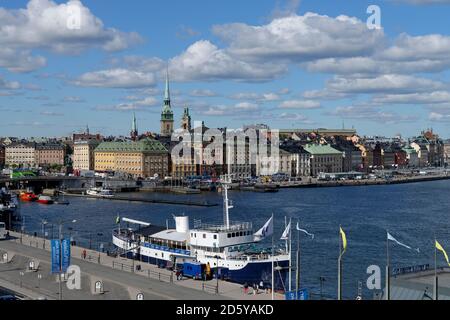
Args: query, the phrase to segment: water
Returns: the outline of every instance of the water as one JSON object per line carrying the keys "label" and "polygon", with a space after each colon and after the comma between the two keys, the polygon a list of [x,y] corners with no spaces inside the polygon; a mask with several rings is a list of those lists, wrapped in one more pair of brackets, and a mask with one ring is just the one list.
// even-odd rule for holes
{"label": "water", "polygon": [[[314,240],[301,235],[301,285],[317,293],[320,287],[319,277],[325,277],[322,290],[326,296],[335,298],[337,290],[337,259],[339,251],[339,224],[346,231],[348,242],[348,247],[343,259],[343,273],[344,297],[350,299],[355,298],[360,280],[365,288],[367,266],[379,265],[382,271],[383,284],[386,259],[386,229],[400,241],[414,248],[420,248],[420,253],[390,243],[391,266],[402,267],[424,264],[434,265],[434,235],[450,251],[450,180],[432,182],[397,185],[369,186],[336,188],[298,189],[285,189],[277,193],[229,192],[235,208],[231,210],[231,220],[252,221],[255,229],[263,225],[273,213],[275,217],[275,240],[279,239],[284,228],[284,216],[292,217],[294,227],[299,219],[302,227],[315,234]],[[25,219],[25,232],[42,234],[42,220],[49,221],[46,230],[51,237],[51,224],[56,225],[53,229],[55,238],[57,233],[56,224],[62,219],[69,222],[64,225],[65,236],[71,236],[81,245],[98,249],[102,243],[106,250],[111,241],[111,231],[115,226],[116,215],[163,225],[169,220],[170,226],[174,226],[172,215],[188,214],[192,225],[194,219],[201,219],[205,222],[216,222],[222,219],[221,194],[211,193],[196,195],[180,195],[145,193],[134,193],[133,197],[187,199],[220,203],[218,207],[209,208],[123,202],[97,199],[69,198],[70,206],[45,206],[34,203],[22,203],[21,212]],[[364,298],[371,299],[374,293],[364,288]],[[278,245],[283,246],[284,242],[278,240]],[[271,238],[264,244],[270,246]],[[71,223],[75,218],[77,223]]]}

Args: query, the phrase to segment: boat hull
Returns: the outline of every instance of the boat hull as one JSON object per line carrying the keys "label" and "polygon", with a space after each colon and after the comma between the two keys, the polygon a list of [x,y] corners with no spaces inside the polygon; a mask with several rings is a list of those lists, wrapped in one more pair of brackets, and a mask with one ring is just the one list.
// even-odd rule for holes
{"label": "boat hull", "polygon": [[[245,284],[249,285],[258,284],[262,281],[267,289],[271,287],[272,271],[272,260],[268,259],[262,260],[238,261],[239,267],[236,267],[236,260],[223,260],[219,261],[219,270],[217,273],[217,268],[211,268],[215,274],[219,273],[219,278],[227,281],[244,285]],[[157,250],[144,246],[140,246],[138,250],[129,251],[123,255],[129,259],[139,260],[143,263],[147,263],[158,266],[160,268],[165,268],[173,263],[173,257],[169,252],[161,250]],[[289,261],[285,258],[279,260],[276,258],[274,262],[275,268],[280,267],[281,271],[275,270],[274,279],[274,284],[275,290],[285,291],[288,286],[288,274],[287,269],[289,265]],[[200,257],[188,256],[184,256],[180,255],[175,261],[178,266],[183,266],[183,261],[197,261],[204,264],[208,263],[213,267],[215,259],[212,260]],[[125,241],[113,236],[113,244],[120,249],[129,250],[137,246],[131,241]],[[226,267],[222,265],[233,265],[233,267]],[[156,258],[156,256],[161,257],[165,259]],[[142,254],[146,252],[150,254]]]}

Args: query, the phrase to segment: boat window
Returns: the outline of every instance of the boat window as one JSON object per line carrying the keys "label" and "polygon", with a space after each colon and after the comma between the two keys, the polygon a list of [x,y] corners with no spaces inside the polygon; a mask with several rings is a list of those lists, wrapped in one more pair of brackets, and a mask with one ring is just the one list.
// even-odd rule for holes
{"label": "boat window", "polygon": [[206,239],[206,234],[203,234],[203,238]]}
{"label": "boat window", "polygon": [[217,235],[214,235],[214,239],[217,239]]}
{"label": "boat window", "polygon": [[231,238],[231,234],[229,232],[227,235],[227,238]]}
{"label": "boat window", "polygon": [[234,233],[232,233],[232,237],[236,237],[236,234]]}

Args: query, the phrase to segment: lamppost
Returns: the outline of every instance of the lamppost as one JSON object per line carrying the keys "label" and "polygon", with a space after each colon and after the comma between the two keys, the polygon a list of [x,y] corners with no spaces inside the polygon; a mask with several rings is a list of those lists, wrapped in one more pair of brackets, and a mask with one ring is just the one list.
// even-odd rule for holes
{"label": "lamppost", "polygon": [[320,300],[324,299],[323,298],[323,284],[325,281],[325,277],[321,276],[319,277],[320,285]]}
{"label": "lamppost", "polygon": [[217,268],[216,281],[216,294],[219,294],[219,275],[220,271],[219,266],[219,257],[220,259],[219,255],[216,255],[215,257],[217,262],[216,263]]}
{"label": "lamppost", "polygon": [[42,233],[44,240],[43,244],[43,248],[45,251],[46,241],[46,237],[45,226],[49,223],[45,220],[43,220],[42,223]]}

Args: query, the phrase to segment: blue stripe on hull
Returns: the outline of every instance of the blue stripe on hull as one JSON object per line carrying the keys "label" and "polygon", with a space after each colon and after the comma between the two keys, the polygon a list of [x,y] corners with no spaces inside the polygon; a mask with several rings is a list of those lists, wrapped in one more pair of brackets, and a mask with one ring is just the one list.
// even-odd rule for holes
{"label": "blue stripe on hull", "polygon": [[[254,283],[259,285],[262,280],[264,284],[264,287],[271,288],[272,272],[272,265],[271,260],[267,262],[259,263],[250,263],[245,267],[241,269],[237,270],[230,270],[226,268],[220,268],[219,273],[221,278],[229,281],[235,283],[243,284],[247,283],[251,287]],[[276,290],[285,290],[288,286],[288,274],[287,269],[284,269],[280,271],[274,270],[275,279],[275,283],[274,285]],[[275,263],[275,267],[279,266],[283,268],[288,268],[288,261],[284,261],[276,264]]]}
{"label": "blue stripe on hull", "polygon": [[[230,270],[227,268],[220,268],[219,275],[220,278],[234,283],[243,284],[247,283],[251,287],[254,283],[259,285],[262,280],[266,288],[271,288],[272,266],[271,260],[266,262],[256,263],[248,263],[246,267],[238,270]],[[164,268],[167,266],[167,261],[143,255],[133,255],[130,251],[126,255],[127,258],[137,260]],[[286,268],[280,271],[275,270],[275,289],[285,291],[288,287],[288,273]],[[274,267],[288,268],[290,262],[286,261],[276,262]],[[213,272],[216,273],[216,268],[212,268]],[[176,264],[182,266],[182,265],[183,264]]]}

